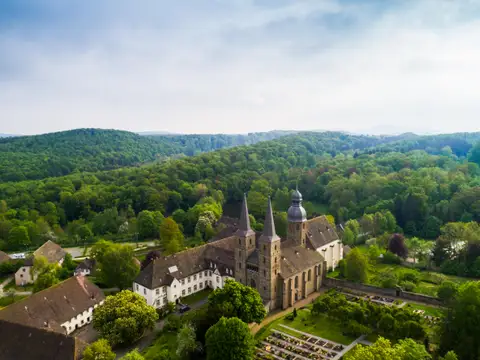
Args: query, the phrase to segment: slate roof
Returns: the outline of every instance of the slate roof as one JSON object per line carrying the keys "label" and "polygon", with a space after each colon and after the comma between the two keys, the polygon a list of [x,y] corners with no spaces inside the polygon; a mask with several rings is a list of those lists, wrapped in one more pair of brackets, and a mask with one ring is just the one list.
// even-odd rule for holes
{"label": "slate roof", "polygon": [[93,306],[100,303],[105,297],[101,289],[81,275],[76,277],[72,277],[52,287],[33,294],[29,297],[6,307],[0,311],[0,319],[44,329],[46,328],[57,332],[64,333],[61,324],[69,320]]}
{"label": "slate roof", "polygon": [[303,271],[303,270],[324,262],[323,256],[314,250],[295,245],[290,241],[281,242],[281,254],[280,275],[285,279]]}
{"label": "slate roof", "polygon": [[86,344],[73,337],[46,330],[6,321],[0,319],[0,359],[5,360],[75,360],[80,359],[80,355]]}
{"label": "slate roof", "polygon": [[[170,285],[174,278],[181,279],[194,274],[200,271],[210,269],[210,262],[217,264],[222,264],[233,269],[234,265],[234,252],[236,237],[234,236],[196,247],[165,257],[158,258],[153,261],[142,270],[135,280],[135,282],[150,289],[154,289],[161,286]],[[169,268],[176,267],[177,271],[171,272]]]}
{"label": "slate roof", "polygon": [[0,263],[2,263],[10,260],[10,259],[9,255],[2,251],[0,251]]}
{"label": "slate roof", "polygon": [[67,252],[58,245],[50,240],[46,241],[41,247],[36,250],[33,254],[34,257],[42,256],[46,257],[49,263],[56,263],[63,259]]}
{"label": "slate roof", "polygon": [[338,234],[336,232],[334,227],[330,224],[325,216],[321,216],[311,219],[306,222],[307,232],[307,239],[313,249],[317,249],[334,241],[339,240]]}
{"label": "slate roof", "polygon": [[76,271],[84,270],[88,270],[92,271],[94,268],[96,264],[96,263],[95,259],[91,259],[87,258],[88,259],[84,259],[76,268]]}

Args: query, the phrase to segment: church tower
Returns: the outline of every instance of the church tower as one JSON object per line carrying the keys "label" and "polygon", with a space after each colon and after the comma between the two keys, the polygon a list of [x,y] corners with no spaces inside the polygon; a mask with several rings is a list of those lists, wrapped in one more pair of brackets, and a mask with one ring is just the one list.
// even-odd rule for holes
{"label": "church tower", "polygon": [[259,284],[258,289],[261,296],[265,301],[270,301],[270,308],[277,308],[277,294],[280,289],[277,290],[277,283],[278,275],[280,272],[281,252],[280,243],[280,237],[276,234],[272,208],[271,201],[269,197],[263,232],[259,240]]}
{"label": "church tower", "polygon": [[292,201],[287,213],[288,226],[287,233],[287,239],[294,241],[298,245],[305,247],[306,239],[306,223],[307,219],[306,212],[302,205],[302,196],[297,187],[295,191],[292,194]]}
{"label": "church tower", "polygon": [[237,238],[237,242],[234,255],[235,261],[235,280],[243,284],[247,285],[246,272],[246,263],[248,258],[256,248],[255,239],[255,232],[251,229],[246,197],[245,193],[242,204],[239,227],[235,235]]}

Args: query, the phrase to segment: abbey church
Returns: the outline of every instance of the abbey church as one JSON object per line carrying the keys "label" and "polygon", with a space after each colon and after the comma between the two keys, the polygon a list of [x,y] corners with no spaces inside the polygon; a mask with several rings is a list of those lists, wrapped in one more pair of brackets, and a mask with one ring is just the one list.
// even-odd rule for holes
{"label": "abbey church", "polygon": [[158,308],[164,306],[169,302],[177,302],[184,297],[207,288],[221,288],[227,279],[232,279],[257,289],[268,309],[288,308],[320,288],[324,274],[330,268],[334,269],[343,255],[342,244],[334,228],[324,216],[308,219],[306,212],[302,205],[302,196],[297,188],[292,195],[292,203],[288,210],[288,225],[286,238],[282,239],[276,234],[271,201],[268,201],[263,231],[260,235],[250,228],[246,196],[243,200],[240,219],[237,232],[232,236],[222,239],[172,255],[154,260],[138,275],[133,285],[133,290],[143,296],[150,305]]}

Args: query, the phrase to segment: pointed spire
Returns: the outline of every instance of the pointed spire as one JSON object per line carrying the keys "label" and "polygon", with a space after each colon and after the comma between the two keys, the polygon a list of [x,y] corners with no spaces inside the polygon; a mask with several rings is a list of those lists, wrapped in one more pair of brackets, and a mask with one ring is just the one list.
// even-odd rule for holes
{"label": "pointed spire", "polygon": [[245,236],[249,235],[254,234],[254,231],[251,229],[249,216],[247,204],[246,194],[244,194],[241,210],[239,228],[238,227],[237,235],[241,236]]}
{"label": "pointed spire", "polygon": [[268,199],[267,213],[266,211],[264,226],[263,231],[260,240],[271,242],[280,239],[276,233],[271,202],[270,196]]}

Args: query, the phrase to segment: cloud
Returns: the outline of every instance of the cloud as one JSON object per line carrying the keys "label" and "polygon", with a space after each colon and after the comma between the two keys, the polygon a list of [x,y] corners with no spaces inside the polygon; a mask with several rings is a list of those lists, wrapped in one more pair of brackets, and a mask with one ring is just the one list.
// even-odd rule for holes
{"label": "cloud", "polygon": [[477,117],[480,109],[478,90],[480,53],[478,45],[480,29],[478,1],[404,1],[400,2],[354,1],[316,0],[309,1],[235,0],[165,2],[161,1],[120,2],[83,2],[72,9],[57,0],[51,0],[37,12],[42,16],[34,19],[16,8],[10,9],[8,26],[0,27],[0,48],[5,55],[0,61],[0,132],[29,134],[81,127],[117,128],[135,131],[164,130],[175,132],[231,133],[277,129],[337,129],[368,132],[385,130],[446,132],[479,130]]}

